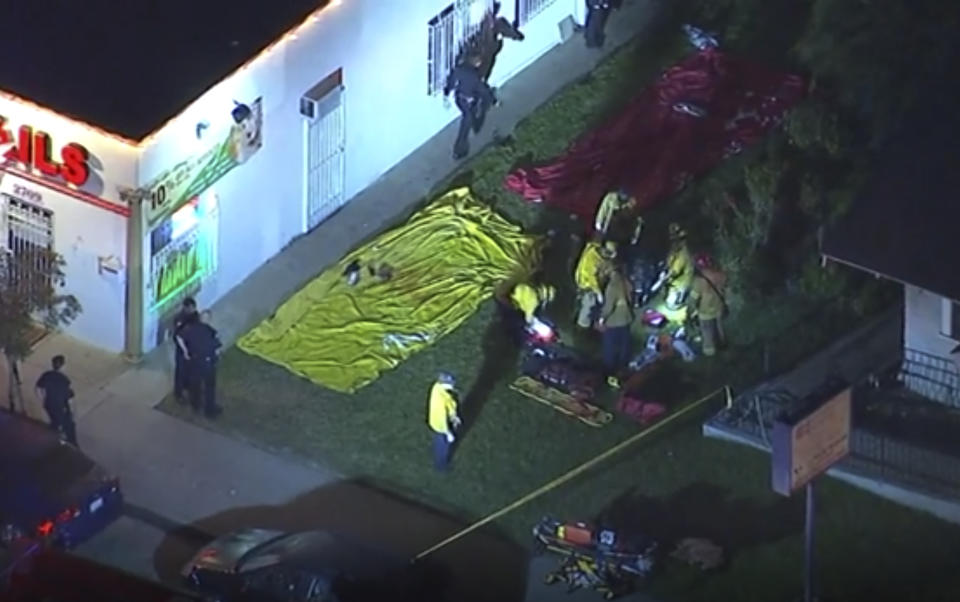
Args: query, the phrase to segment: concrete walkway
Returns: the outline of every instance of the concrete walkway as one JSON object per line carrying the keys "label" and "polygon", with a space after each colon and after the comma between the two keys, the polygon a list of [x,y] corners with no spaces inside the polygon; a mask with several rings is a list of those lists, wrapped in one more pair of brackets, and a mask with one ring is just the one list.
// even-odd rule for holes
{"label": "concrete walkway", "polygon": [[[55,352],[68,355],[67,371],[75,380],[78,401],[77,411],[80,445],[93,457],[119,475],[130,503],[175,523],[190,524],[237,507],[278,506],[341,480],[338,474],[293,458],[282,458],[241,442],[188,424],[152,409],[169,393],[172,349],[166,346],[152,352],[139,365],[126,369],[114,358],[79,347],[77,343],[61,336],[46,341],[31,364],[45,364]],[[436,185],[457,169],[450,153],[458,124],[454,123],[406,158],[314,231],[298,239],[213,306],[213,322],[228,345],[269,315],[292,294],[357,244],[401,218]],[[601,51],[586,49],[579,35],[551,50],[499,89],[502,106],[492,110],[483,133],[471,142],[475,153],[499,135],[510,133],[518,122],[559,91],[592,71],[600,60],[653,25],[661,0],[626,0],[622,9],[614,13],[607,28],[607,46]],[[554,588],[542,589],[541,565],[535,565],[528,581],[528,600],[548,600],[564,594]],[[132,554],[127,544],[115,543],[115,552]],[[33,381],[24,377],[29,396]]]}

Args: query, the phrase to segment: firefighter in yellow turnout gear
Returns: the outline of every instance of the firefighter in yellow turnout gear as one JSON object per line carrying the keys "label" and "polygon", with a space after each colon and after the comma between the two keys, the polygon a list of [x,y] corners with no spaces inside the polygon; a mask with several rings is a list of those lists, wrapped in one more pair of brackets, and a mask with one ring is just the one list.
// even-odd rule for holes
{"label": "firefighter in yellow turnout gear", "polygon": [[677,310],[682,308],[692,285],[694,276],[694,261],[686,240],[686,233],[676,222],[669,225],[670,250],[667,257],[666,300],[666,307],[671,310]]}
{"label": "firefighter in yellow turnout gear", "polygon": [[696,262],[696,272],[693,282],[688,302],[688,306],[691,316],[695,316],[699,323],[702,340],[702,348],[704,355],[709,356],[715,355],[718,347],[724,343],[724,333],[722,321],[727,309],[724,293],[724,289],[726,282],[726,275],[714,266],[712,260],[706,255],[697,257]]}
{"label": "firefighter in yellow turnout gear", "polygon": [[537,320],[537,315],[541,309],[553,301],[555,294],[555,288],[549,285],[541,285],[535,286],[525,283],[520,283],[515,285],[510,295],[510,300],[513,306],[521,313],[527,325],[533,325]]}
{"label": "firefighter in yellow turnout gear", "polygon": [[616,256],[616,244],[609,242],[602,244],[596,239],[586,244],[581,254],[575,269],[574,278],[578,290],[579,308],[577,318],[577,325],[581,328],[587,329],[593,326],[596,313],[603,300],[603,291],[611,266],[611,262]]}
{"label": "firefighter in yellow turnout gear", "polygon": [[597,234],[606,237],[611,234],[611,225],[621,219],[634,218],[633,228],[629,244],[636,244],[643,229],[644,221],[636,212],[637,205],[636,199],[630,196],[623,188],[606,194],[601,201],[595,218],[594,229]]}

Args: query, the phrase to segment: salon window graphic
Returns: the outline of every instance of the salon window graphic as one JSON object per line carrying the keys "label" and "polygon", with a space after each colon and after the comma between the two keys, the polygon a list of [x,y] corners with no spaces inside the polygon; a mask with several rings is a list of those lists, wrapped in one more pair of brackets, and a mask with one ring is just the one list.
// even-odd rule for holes
{"label": "salon window graphic", "polygon": [[[215,139],[220,141],[200,155],[187,159],[160,175],[146,190],[147,199],[145,216],[150,234],[150,307],[155,314],[166,314],[182,297],[196,293],[205,278],[216,271],[217,259],[220,199],[211,187],[232,170],[248,161],[262,146],[262,97],[249,104],[236,102],[229,112],[229,127]],[[197,124],[196,135],[198,139],[212,137],[205,123]]]}

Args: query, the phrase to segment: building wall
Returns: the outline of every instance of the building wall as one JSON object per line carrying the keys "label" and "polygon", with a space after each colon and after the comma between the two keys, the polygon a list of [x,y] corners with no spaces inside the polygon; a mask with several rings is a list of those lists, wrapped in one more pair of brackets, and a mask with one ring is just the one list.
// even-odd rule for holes
{"label": "building wall", "polygon": [[[306,121],[299,113],[300,96],[337,69],[342,69],[346,126],[344,199],[351,198],[458,117],[456,108],[444,108],[441,97],[427,95],[428,21],[450,4],[450,0],[406,0],[397,3],[380,0],[345,0],[321,10],[316,21],[245,69],[214,87],[159,132],[144,149],[137,175],[139,186],[147,186],[165,170],[207,147],[196,137],[197,123],[208,123],[207,132],[220,132],[228,128],[233,101],[248,103],[262,97],[263,121],[263,147],[245,163],[230,171],[211,187],[219,200],[217,271],[206,278],[196,296],[201,306],[214,303],[306,229],[305,189]],[[577,9],[577,0],[555,0],[524,29],[524,42],[506,41],[490,82],[497,85],[561,41],[558,23]],[[150,349],[161,339],[162,316],[146,311],[145,348]],[[515,3],[507,0],[500,12],[512,21]],[[145,257],[149,257],[148,239],[144,241]]]}
{"label": "building wall", "polygon": [[949,359],[951,350],[958,345],[958,341],[944,333],[943,297],[931,292],[909,285],[905,287],[905,328],[904,339],[906,348],[932,355]]}
{"label": "building wall", "polygon": [[960,333],[944,334],[950,331],[950,302],[936,294],[908,284],[905,288],[904,344],[905,350],[905,360],[901,375],[904,384],[914,391],[933,400],[954,405],[960,404],[960,375],[951,352],[957,345]]}
{"label": "building wall", "polygon": [[[5,120],[4,126],[15,138],[21,124],[49,134],[53,149],[51,159],[57,159],[60,147],[68,143],[80,143],[89,153],[90,176],[86,184],[78,189],[58,177],[46,177],[35,168],[4,161],[0,176],[0,193],[52,211],[54,249],[65,259],[66,293],[74,295],[82,305],[83,311],[76,320],[64,329],[67,333],[85,342],[110,351],[122,352],[124,341],[125,305],[125,274],[122,268],[125,261],[127,224],[126,209],[119,197],[118,187],[135,185],[137,156],[135,148],[114,138],[44,109],[5,97],[0,97],[0,114]],[[11,220],[4,214],[2,247],[6,245]],[[114,273],[101,269],[101,262],[121,270]],[[0,153],[6,152],[10,145],[2,145]],[[6,212],[7,201],[3,198],[2,211]]]}

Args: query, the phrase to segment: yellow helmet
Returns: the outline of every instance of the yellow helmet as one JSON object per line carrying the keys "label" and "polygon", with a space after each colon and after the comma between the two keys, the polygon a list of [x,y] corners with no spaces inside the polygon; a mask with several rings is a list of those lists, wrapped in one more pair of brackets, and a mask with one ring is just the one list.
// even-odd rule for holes
{"label": "yellow helmet", "polygon": [[554,300],[556,293],[555,287],[548,285],[541,285],[537,287],[537,295],[541,303],[550,303]]}
{"label": "yellow helmet", "polygon": [[612,259],[616,257],[617,253],[617,246],[616,242],[612,241],[607,241],[602,245],[600,252],[603,257],[607,259]]}
{"label": "yellow helmet", "polygon": [[675,223],[671,223],[668,228],[669,236],[671,240],[681,240],[686,238],[686,232],[679,224]]}

